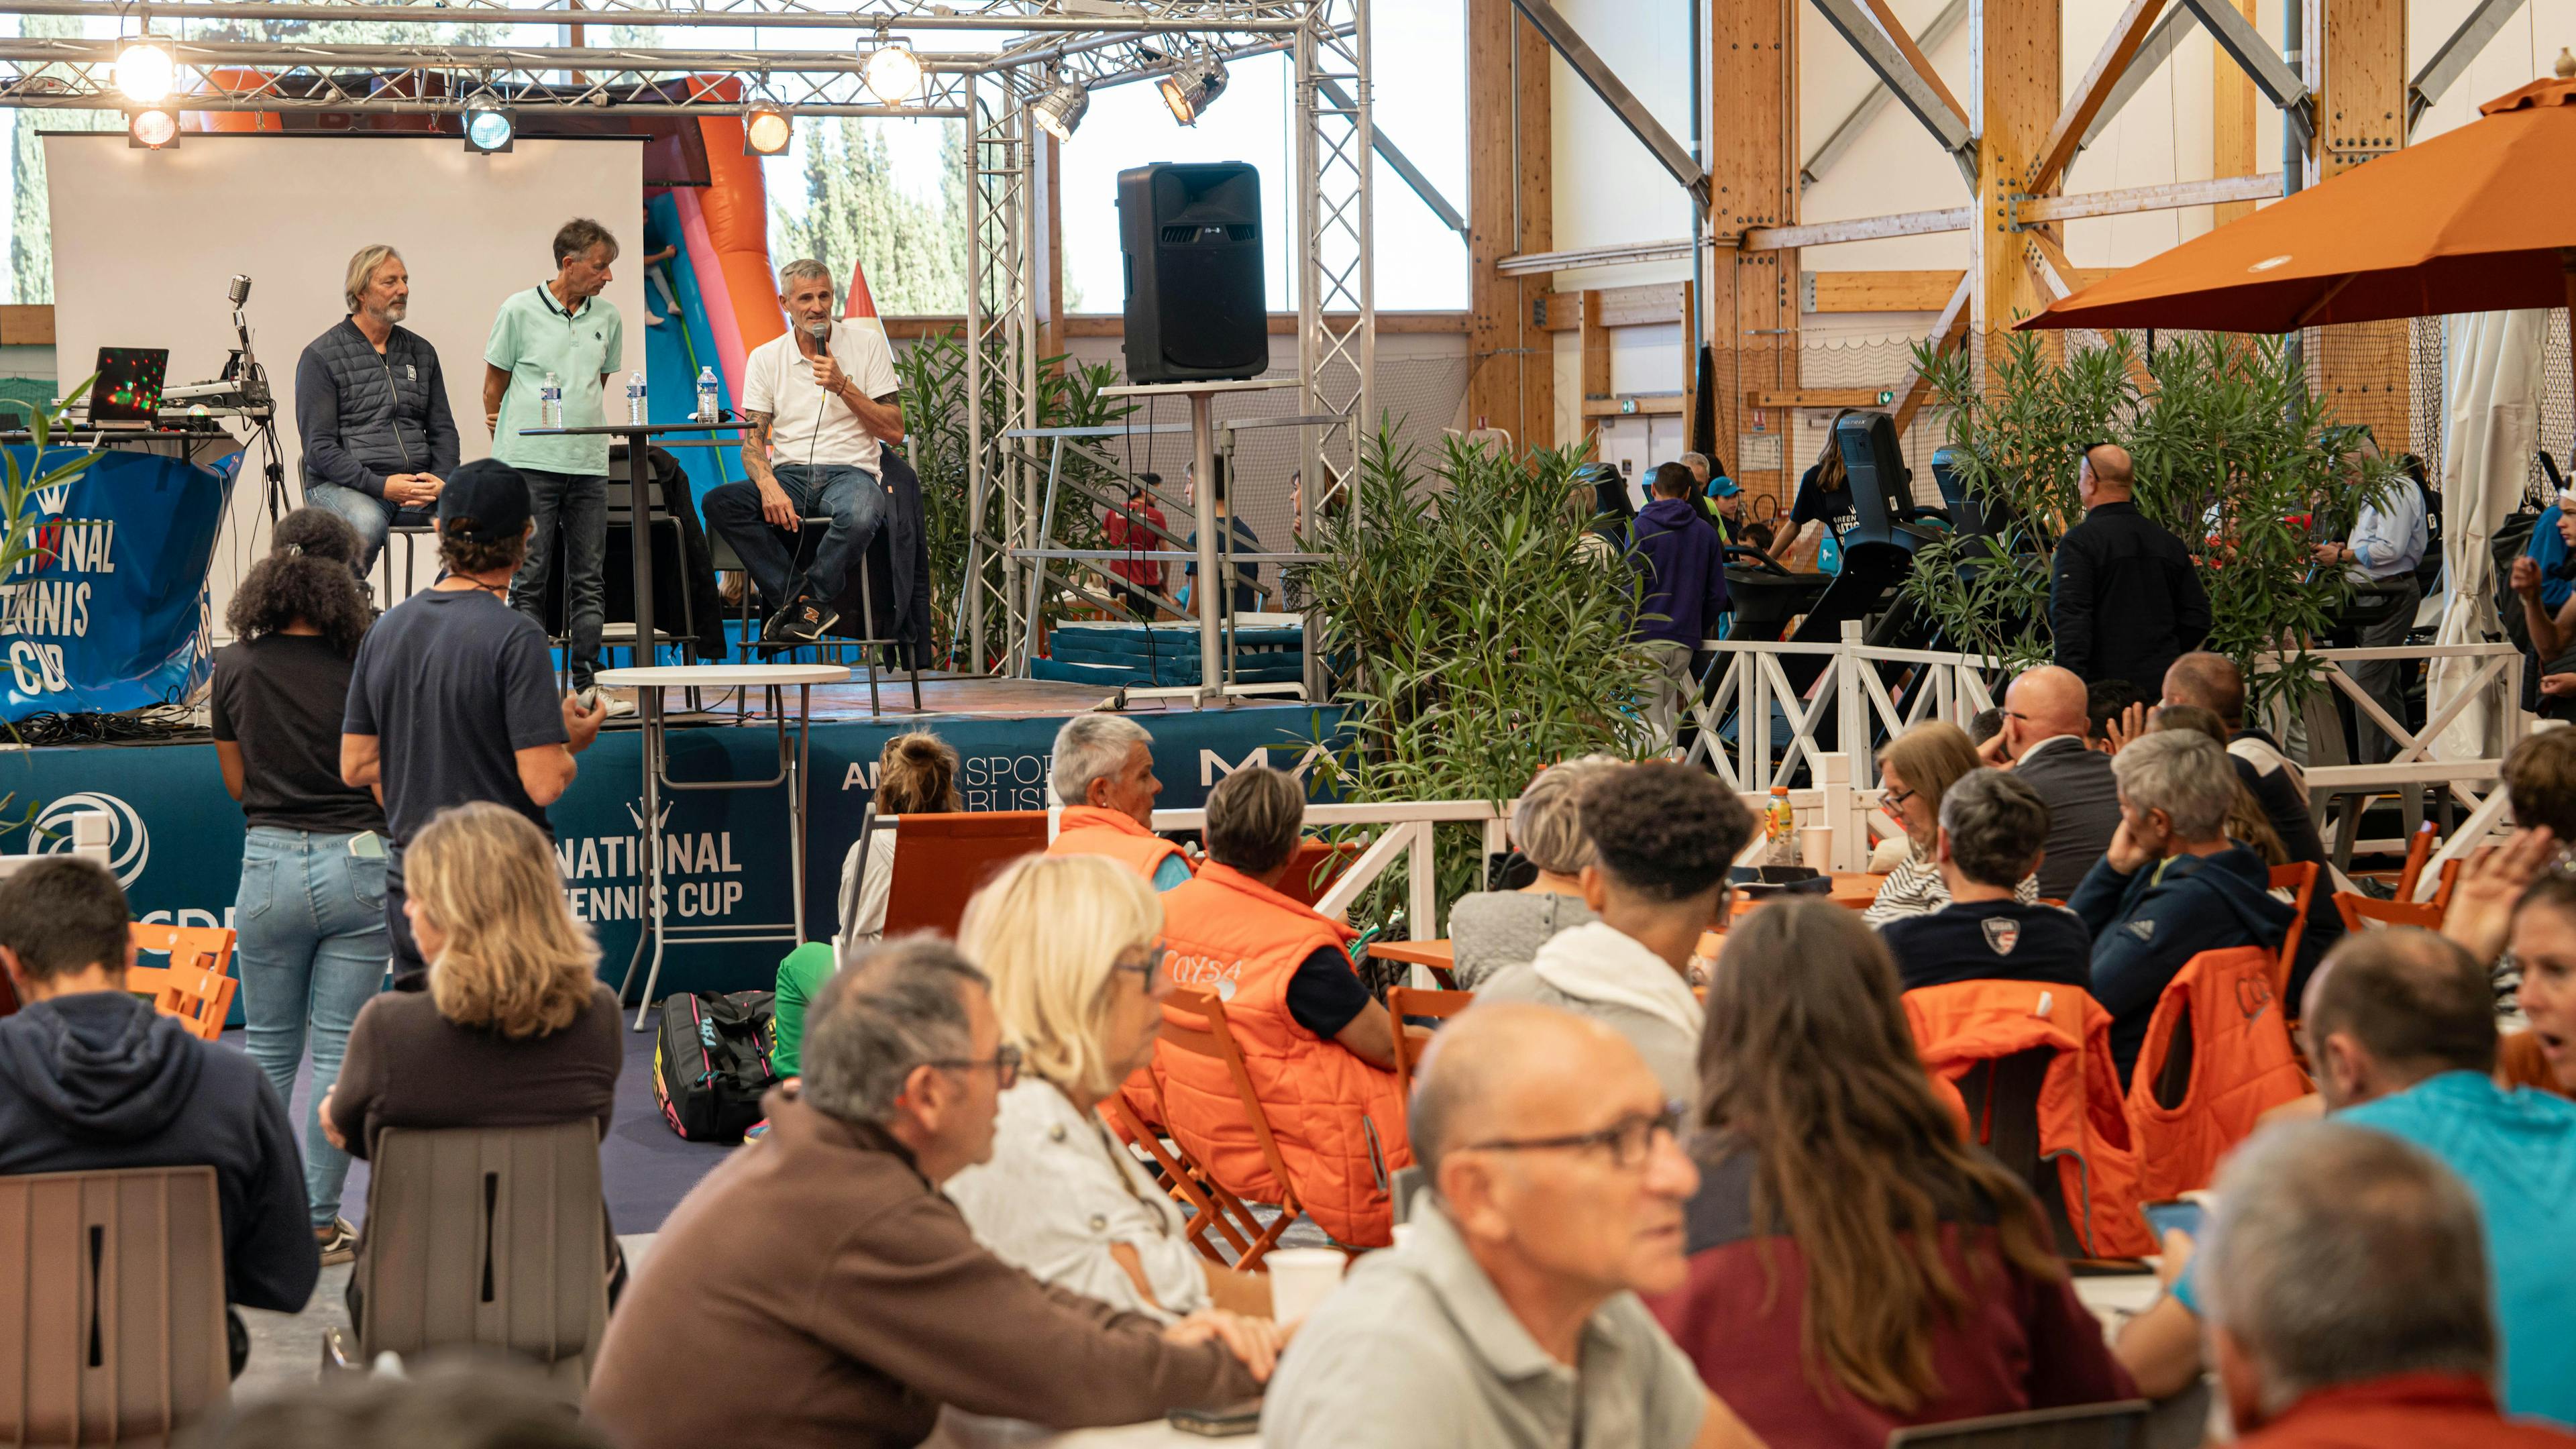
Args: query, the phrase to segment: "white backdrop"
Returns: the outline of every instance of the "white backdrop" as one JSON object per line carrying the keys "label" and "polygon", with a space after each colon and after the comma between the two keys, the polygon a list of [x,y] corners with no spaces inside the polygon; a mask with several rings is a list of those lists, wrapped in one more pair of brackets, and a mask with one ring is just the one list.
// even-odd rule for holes
{"label": "white backdrop", "polygon": [[[623,370],[644,366],[641,138],[521,141],[509,154],[472,155],[455,136],[188,134],[175,150],[131,149],[120,132],[45,135],[55,278],[58,374],[69,386],[88,376],[99,345],[169,347],[172,385],[215,378],[233,341],[226,284],[238,272],[255,280],[247,314],[280,408],[277,425],[291,499],[302,496],[292,382],[303,347],[347,314],[341,292],[347,261],[360,246],[382,241],[403,253],[412,285],[408,326],[436,347],[467,460],[489,454],[480,398],[483,348],[500,301],[553,275],[548,244],[563,220],[591,216],[618,236],[622,256],[605,295],[622,313],[627,335]],[[264,484],[256,457],[246,463],[214,567],[213,610],[218,627],[235,579],[265,548]],[[418,584],[433,575],[424,555]]]}

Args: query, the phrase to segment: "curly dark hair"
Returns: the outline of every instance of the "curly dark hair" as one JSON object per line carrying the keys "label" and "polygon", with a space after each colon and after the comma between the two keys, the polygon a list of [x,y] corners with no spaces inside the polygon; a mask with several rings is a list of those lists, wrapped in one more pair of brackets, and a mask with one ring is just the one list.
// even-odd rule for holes
{"label": "curly dark hair", "polygon": [[1601,867],[1625,887],[1666,903],[1688,900],[1727,882],[1734,859],[1751,841],[1755,823],[1751,812],[1710,774],[1676,764],[1651,762],[1606,772],[1584,790],[1580,811]]}
{"label": "curly dark hair", "polygon": [[356,569],[363,550],[355,529],[345,520],[326,510],[309,507],[292,511],[276,525],[271,553],[250,568],[228,606],[225,621],[236,637],[247,640],[282,631],[299,619],[317,628],[339,653],[353,658],[372,618]]}

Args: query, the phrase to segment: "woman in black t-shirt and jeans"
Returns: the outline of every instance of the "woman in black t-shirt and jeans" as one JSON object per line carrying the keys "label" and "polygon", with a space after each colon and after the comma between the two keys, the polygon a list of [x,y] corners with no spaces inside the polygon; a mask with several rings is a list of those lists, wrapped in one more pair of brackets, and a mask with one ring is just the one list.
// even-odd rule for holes
{"label": "woman in black t-shirt and jeans", "polygon": [[389,955],[385,910],[385,818],[371,790],[341,783],[340,736],[353,659],[372,618],[353,568],[362,548],[354,528],[334,513],[308,507],[289,514],[276,527],[271,554],[251,568],[226,611],[236,641],[215,654],[212,688],[212,727],[226,788],[244,807],[249,826],[234,921],[250,1053],[287,1101],[309,1038],[313,1063],[312,1096],[304,1121],[307,1196],[325,1264],[353,1256],[354,1232],[338,1211],[350,1155],[331,1145],[318,1124],[318,1105],[336,1079],[350,1029],[359,1011],[381,988]]}

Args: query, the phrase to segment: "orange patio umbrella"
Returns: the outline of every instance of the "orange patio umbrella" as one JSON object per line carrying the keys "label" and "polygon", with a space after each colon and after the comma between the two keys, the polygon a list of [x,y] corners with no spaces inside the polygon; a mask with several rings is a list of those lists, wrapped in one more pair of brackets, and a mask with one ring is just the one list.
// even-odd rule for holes
{"label": "orange patio umbrella", "polygon": [[2550,308],[2576,302],[2576,78],[2539,81],[2482,106],[2482,119],[2425,142],[2389,153],[2076,292],[2017,324],[2020,328],[2179,329],[2278,334],[2306,326],[2521,308]]}

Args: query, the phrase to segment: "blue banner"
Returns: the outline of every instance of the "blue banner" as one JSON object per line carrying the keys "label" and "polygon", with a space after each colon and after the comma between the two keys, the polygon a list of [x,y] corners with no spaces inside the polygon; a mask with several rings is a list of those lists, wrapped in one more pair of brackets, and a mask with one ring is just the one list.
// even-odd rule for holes
{"label": "blue banner", "polygon": [[[213,553],[240,453],[216,468],[141,452],[111,451],[67,482],[32,493],[34,556],[19,561],[0,591],[0,716],[13,721],[41,712],[117,712],[183,699],[203,681],[208,667],[205,591]],[[26,478],[81,456],[82,450],[50,447],[39,464],[31,446],[6,449]]]}
{"label": "blue banner", "polygon": [[[68,848],[67,820],[80,809],[103,810],[111,819],[110,860],[138,920],[200,926],[231,925],[246,827],[239,807],[226,794],[210,743],[38,749],[0,754],[0,814],[19,821],[32,806],[47,850]],[[828,939],[836,927],[839,874],[873,792],[884,742],[907,729],[933,730],[960,752],[964,805],[974,811],[1043,809],[1057,718],[949,718],[820,724],[811,732],[805,924],[810,938]],[[665,792],[665,907],[675,924],[785,923],[791,912],[787,800],[784,788]],[[606,733],[581,757],[576,782],[549,812],[570,907],[592,925],[603,949],[602,972],[613,984],[623,973],[640,931],[641,736],[623,728]],[[1339,734],[1339,710],[1258,706],[1134,717],[1153,733],[1163,808],[1195,808],[1222,775],[1252,763],[1309,774],[1316,759],[1313,739]],[[777,770],[776,738],[769,726],[674,729],[670,774],[678,780],[767,779]],[[664,989],[727,991],[768,987],[786,943],[672,946],[665,955]],[[23,830],[0,835],[0,850],[27,850]]]}

